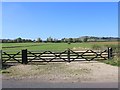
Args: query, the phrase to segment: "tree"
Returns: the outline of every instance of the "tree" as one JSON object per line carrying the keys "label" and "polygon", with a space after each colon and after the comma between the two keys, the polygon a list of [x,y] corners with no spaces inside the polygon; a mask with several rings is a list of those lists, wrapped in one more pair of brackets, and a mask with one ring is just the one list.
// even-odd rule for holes
{"label": "tree", "polygon": [[37,38],[37,42],[42,42],[42,39],[41,38]]}
{"label": "tree", "polygon": [[22,39],[22,42],[26,42],[26,40],[24,39]]}
{"label": "tree", "polygon": [[63,38],[62,37],[61,42],[65,42],[65,38]]}
{"label": "tree", "polygon": [[65,38],[64,41],[65,42],[67,43],[69,40],[68,38]]}
{"label": "tree", "polygon": [[54,41],[56,44],[58,41],[58,39],[54,38],[53,42]]}
{"label": "tree", "polygon": [[69,38],[69,41],[68,42],[72,43],[73,42],[73,38]]}
{"label": "tree", "polygon": [[36,42],[35,38],[33,41],[34,42]]}
{"label": "tree", "polygon": [[83,42],[87,42],[88,38],[86,36],[83,40]]}
{"label": "tree", "polygon": [[77,42],[77,39],[75,38],[73,38],[73,43]]}
{"label": "tree", "polygon": [[13,42],[16,43],[17,43],[17,39],[14,39]]}
{"label": "tree", "polygon": [[20,37],[15,40],[18,42],[22,42],[22,37],[21,39]]}
{"label": "tree", "polygon": [[49,42],[53,42],[53,38],[51,37],[49,37],[49,39],[48,37],[46,41]]}
{"label": "tree", "polygon": [[81,38],[77,38],[77,42],[80,42],[81,44],[82,40]]}

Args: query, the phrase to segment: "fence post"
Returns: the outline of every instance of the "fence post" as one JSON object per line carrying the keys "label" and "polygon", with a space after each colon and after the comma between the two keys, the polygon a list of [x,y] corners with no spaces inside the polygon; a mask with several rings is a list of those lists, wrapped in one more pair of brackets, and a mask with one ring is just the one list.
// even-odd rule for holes
{"label": "fence post", "polygon": [[70,59],[70,49],[68,49],[68,62],[70,63],[71,62]]}
{"label": "fence post", "polygon": [[109,48],[108,46],[108,59],[112,59],[112,48]]}
{"label": "fence post", "polygon": [[2,50],[0,50],[0,69],[2,69]]}
{"label": "fence post", "polygon": [[28,63],[27,56],[27,49],[23,50],[22,51],[22,64],[27,64]]}

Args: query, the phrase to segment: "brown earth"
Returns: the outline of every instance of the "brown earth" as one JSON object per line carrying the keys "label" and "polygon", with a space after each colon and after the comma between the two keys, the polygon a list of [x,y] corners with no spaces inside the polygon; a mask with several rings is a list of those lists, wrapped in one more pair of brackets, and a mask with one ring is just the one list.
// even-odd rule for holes
{"label": "brown earth", "polygon": [[[36,65],[21,65],[13,66],[3,71],[3,79],[7,80],[12,79],[22,80],[23,79],[37,80],[43,82],[118,82],[118,67],[109,65],[95,61],[88,62],[86,61],[82,61],[80,62],[75,62],[67,63],[63,62],[61,63],[44,63]],[[6,72],[8,73],[5,73]]]}

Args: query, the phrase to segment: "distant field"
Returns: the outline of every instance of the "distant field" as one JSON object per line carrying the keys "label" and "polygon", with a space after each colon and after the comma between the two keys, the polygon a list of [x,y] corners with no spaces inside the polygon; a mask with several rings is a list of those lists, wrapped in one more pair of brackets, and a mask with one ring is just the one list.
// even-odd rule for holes
{"label": "distant field", "polygon": [[91,43],[95,44],[108,45],[117,45],[119,43],[117,42],[88,42]]}
{"label": "distant field", "polygon": [[71,48],[76,48],[80,47],[85,48],[85,47],[90,48],[91,46],[91,44],[87,43],[73,43],[69,44],[65,43],[3,43],[2,46],[3,48],[1,49],[6,50],[19,50],[23,49],[34,50],[56,50],[54,51],[59,50],[61,50],[59,51],[67,49],[68,48],[73,49]]}
{"label": "distant field", "polygon": [[18,50],[18,51],[23,49],[34,50],[54,50],[54,51],[58,50],[62,51],[60,50],[64,50],[68,48],[72,49],[76,49],[79,50],[80,49],[91,48],[95,45],[100,46],[105,46],[106,45],[111,46],[115,46],[119,43],[117,42],[89,42],[85,43],[73,43],[69,44],[65,43],[2,43],[2,50],[13,50],[11,51],[16,50],[14,51]]}

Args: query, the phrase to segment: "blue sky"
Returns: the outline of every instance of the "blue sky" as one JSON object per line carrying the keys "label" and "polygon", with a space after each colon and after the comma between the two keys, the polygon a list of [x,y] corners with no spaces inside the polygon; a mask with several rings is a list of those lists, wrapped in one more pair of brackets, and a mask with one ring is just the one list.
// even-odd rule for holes
{"label": "blue sky", "polygon": [[105,36],[110,36],[117,37],[118,35],[118,3],[116,2],[68,2],[55,2],[35,2],[6,2],[2,3],[2,37],[5,38],[9,38],[13,39],[19,37],[26,38],[35,39],[39,37],[43,39],[45,39],[50,36],[54,38],[60,39],[65,37],[67,38],[71,37],[90,36],[96,36],[100,37]]}

